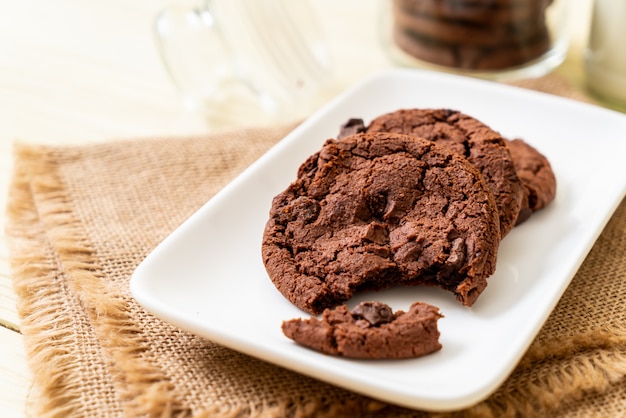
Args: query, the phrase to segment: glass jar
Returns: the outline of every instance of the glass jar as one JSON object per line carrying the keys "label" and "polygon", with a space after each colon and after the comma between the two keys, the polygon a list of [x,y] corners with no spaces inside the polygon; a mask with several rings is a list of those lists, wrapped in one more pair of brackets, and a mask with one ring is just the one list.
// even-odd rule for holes
{"label": "glass jar", "polygon": [[381,11],[380,34],[385,50],[396,64],[451,72],[497,80],[542,76],[564,62],[568,47],[567,12],[570,0],[381,0]]}

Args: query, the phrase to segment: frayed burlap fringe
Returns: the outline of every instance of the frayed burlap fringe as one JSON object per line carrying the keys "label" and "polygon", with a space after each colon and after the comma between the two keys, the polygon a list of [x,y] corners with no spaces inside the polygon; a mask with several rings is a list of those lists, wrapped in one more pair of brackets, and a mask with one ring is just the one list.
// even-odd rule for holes
{"label": "frayed burlap fringe", "polygon": [[626,348],[618,352],[600,350],[591,355],[584,353],[569,359],[566,366],[557,361],[546,360],[534,366],[531,372],[517,372],[495,394],[485,401],[469,409],[448,415],[452,417],[534,417],[555,416],[553,411],[566,401],[579,399],[588,393],[605,391],[612,385],[622,380],[626,374]]}
{"label": "frayed burlap fringe", "polygon": [[[82,319],[66,315],[63,311],[64,304],[77,301],[58,301],[58,288],[64,286],[63,279],[58,273],[56,256],[45,236],[45,230],[39,227],[39,215],[36,211],[26,172],[20,170],[15,173],[8,210],[9,216],[24,219],[27,223],[13,224],[13,230],[6,231],[13,236],[11,264],[15,275],[21,279],[13,281],[19,302],[17,307],[22,320],[21,325],[31,369],[37,376],[35,390],[41,393],[41,401],[33,412],[34,416],[51,417],[76,416],[82,411],[81,397],[82,383],[79,374],[71,372],[79,362],[79,357],[71,347],[77,342],[75,336],[75,322]],[[37,260],[31,256],[35,253],[40,254]]]}
{"label": "frayed burlap fringe", "polygon": [[[58,287],[69,287],[65,295],[74,294],[87,315],[83,320],[87,320],[103,350],[110,357],[109,372],[115,385],[116,395],[128,416],[182,416],[187,412],[174,397],[166,377],[143,356],[146,345],[138,344],[135,336],[138,332],[126,308],[126,302],[122,296],[112,293],[84,234],[84,229],[72,214],[69,200],[65,195],[62,181],[54,167],[56,158],[42,154],[42,149],[30,149],[26,147],[15,147],[16,157],[29,169],[16,172],[8,209],[10,218],[30,217],[34,225],[41,224],[44,229],[35,234],[27,229],[11,231],[11,236],[21,236],[20,249],[13,248],[13,253],[31,255],[21,258],[13,258],[12,265],[15,275],[21,278],[17,283],[16,290],[21,302],[19,308],[24,333],[38,340],[26,343],[37,350],[28,354],[31,367],[45,399],[55,400],[54,404],[42,405],[37,416],[66,417],[73,413],[90,415],[89,411],[84,411],[85,382],[66,382],[67,378],[76,374],[68,373],[67,367],[76,367],[78,362],[66,348],[76,343],[72,316],[56,310],[46,292],[53,293],[55,288],[50,286],[50,280],[58,281]],[[32,254],[41,251],[41,244],[53,245],[55,252],[42,258],[40,263],[33,263]],[[45,208],[46,212],[39,214],[26,212],[35,208]],[[32,196],[45,200],[46,204],[37,206]],[[50,277],[53,272],[66,273],[57,277]]]}

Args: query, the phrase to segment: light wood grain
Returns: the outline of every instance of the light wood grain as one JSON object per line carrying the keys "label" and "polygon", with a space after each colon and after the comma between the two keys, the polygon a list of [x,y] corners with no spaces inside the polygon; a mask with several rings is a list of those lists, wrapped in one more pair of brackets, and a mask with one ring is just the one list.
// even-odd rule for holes
{"label": "light wood grain", "polygon": [[17,418],[25,416],[25,408],[27,396],[30,389],[30,376],[29,371],[26,365],[26,358],[22,342],[21,335],[10,330],[0,327],[1,354],[0,357],[0,413],[3,418]]}

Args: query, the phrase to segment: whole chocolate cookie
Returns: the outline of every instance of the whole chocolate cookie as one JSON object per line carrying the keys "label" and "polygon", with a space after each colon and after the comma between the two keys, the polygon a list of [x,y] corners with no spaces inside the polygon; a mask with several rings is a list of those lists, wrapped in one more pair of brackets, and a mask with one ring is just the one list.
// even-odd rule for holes
{"label": "whole chocolate cookie", "polygon": [[375,118],[367,128],[367,132],[390,132],[407,134],[417,137],[425,138],[445,147],[457,154],[464,157],[480,171],[495,198],[500,222],[500,230],[502,239],[515,225],[524,197],[524,188],[516,172],[513,160],[502,136],[478,120],[455,110],[443,109],[402,109]]}
{"label": "whole chocolate cookie", "polygon": [[398,310],[394,314],[389,306],[380,302],[362,302],[350,312],[345,305],[324,311],[322,318],[294,319],[282,323],[283,334],[298,343],[326,354],[355,358],[370,359],[392,359],[415,358],[441,350],[437,322],[442,316],[437,308],[429,304],[417,302],[412,304],[408,312]]}
{"label": "whole chocolate cookie", "polygon": [[536,149],[522,139],[505,140],[511,153],[516,170],[518,176],[522,182],[525,192],[517,222],[518,225],[529,218],[531,214],[545,207],[555,199],[557,185],[556,178],[548,159]]}
{"label": "whole chocolate cookie", "polygon": [[495,270],[500,234],[495,202],[481,174],[465,159],[431,141],[394,133],[361,133],[338,140],[328,140],[319,152],[309,158],[300,168],[297,179],[284,191],[274,198],[262,241],[262,255],[269,277],[280,292],[295,305],[308,312],[319,313],[326,308],[341,304],[359,290],[380,289],[394,285],[434,285],[453,292],[464,305],[471,306],[487,285],[487,279]]}

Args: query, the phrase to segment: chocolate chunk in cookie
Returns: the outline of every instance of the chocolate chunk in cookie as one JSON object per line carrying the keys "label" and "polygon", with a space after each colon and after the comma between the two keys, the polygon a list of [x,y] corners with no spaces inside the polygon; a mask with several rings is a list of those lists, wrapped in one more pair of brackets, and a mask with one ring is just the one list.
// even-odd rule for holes
{"label": "chocolate chunk in cookie", "polygon": [[480,171],[495,198],[500,222],[500,230],[502,239],[514,226],[524,197],[524,188],[517,174],[510,152],[501,135],[476,119],[455,110],[441,109],[402,109],[375,118],[367,128],[367,132],[390,132],[407,134],[417,137],[425,138],[445,147],[457,154],[464,157]]}
{"label": "chocolate chunk in cookie", "polygon": [[349,120],[340,126],[340,130],[336,138],[338,139],[342,139],[348,136],[353,135],[357,133],[363,133],[367,131],[367,127],[362,119],[358,118],[350,118]]}
{"label": "chocolate chunk in cookie", "polygon": [[319,152],[308,159],[300,168],[297,179],[284,191],[274,198],[262,241],[262,255],[269,277],[280,292],[295,305],[308,312],[317,313],[347,301],[357,290],[380,289],[395,285],[434,285],[453,292],[464,305],[471,306],[487,285],[487,278],[494,273],[500,234],[495,201],[482,176],[466,159],[431,141],[402,134],[374,132],[352,135],[340,140],[328,140]]}
{"label": "chocolate chunk in cookie", "polygon": [[337,139],[356,134],[365,132],[366,128],[364,124],[362,119],[356,118],[352,118],[348,120],[348,121],[341,125],[339,134]]}
{"label": "chocolate chunk in cookie", "polygon": [[511,153],[516,170],[518,176],[522,182],[525,192],[517,222],[518,225],[529,218],[531,214],[546,207],[549,203],[553,201],[556,195],[556,178],[548,159],[536,149],[522,139],[505,140]]}
{"label": "chocolate chunk in cookie", "polygon": [[380,302],[362,302],[351,311],[344,305],[325,310],[321,319],[314,318],[285,320],[282,325],[283,333],[289,338],[300,344],[326,354],[363,359],[399,359],[420,357],[440,350],[439,334],[437,323],[442,316],[436,307],[423,303],[415,302],[407,312],[399,310],[394,314],[389,306]]}

